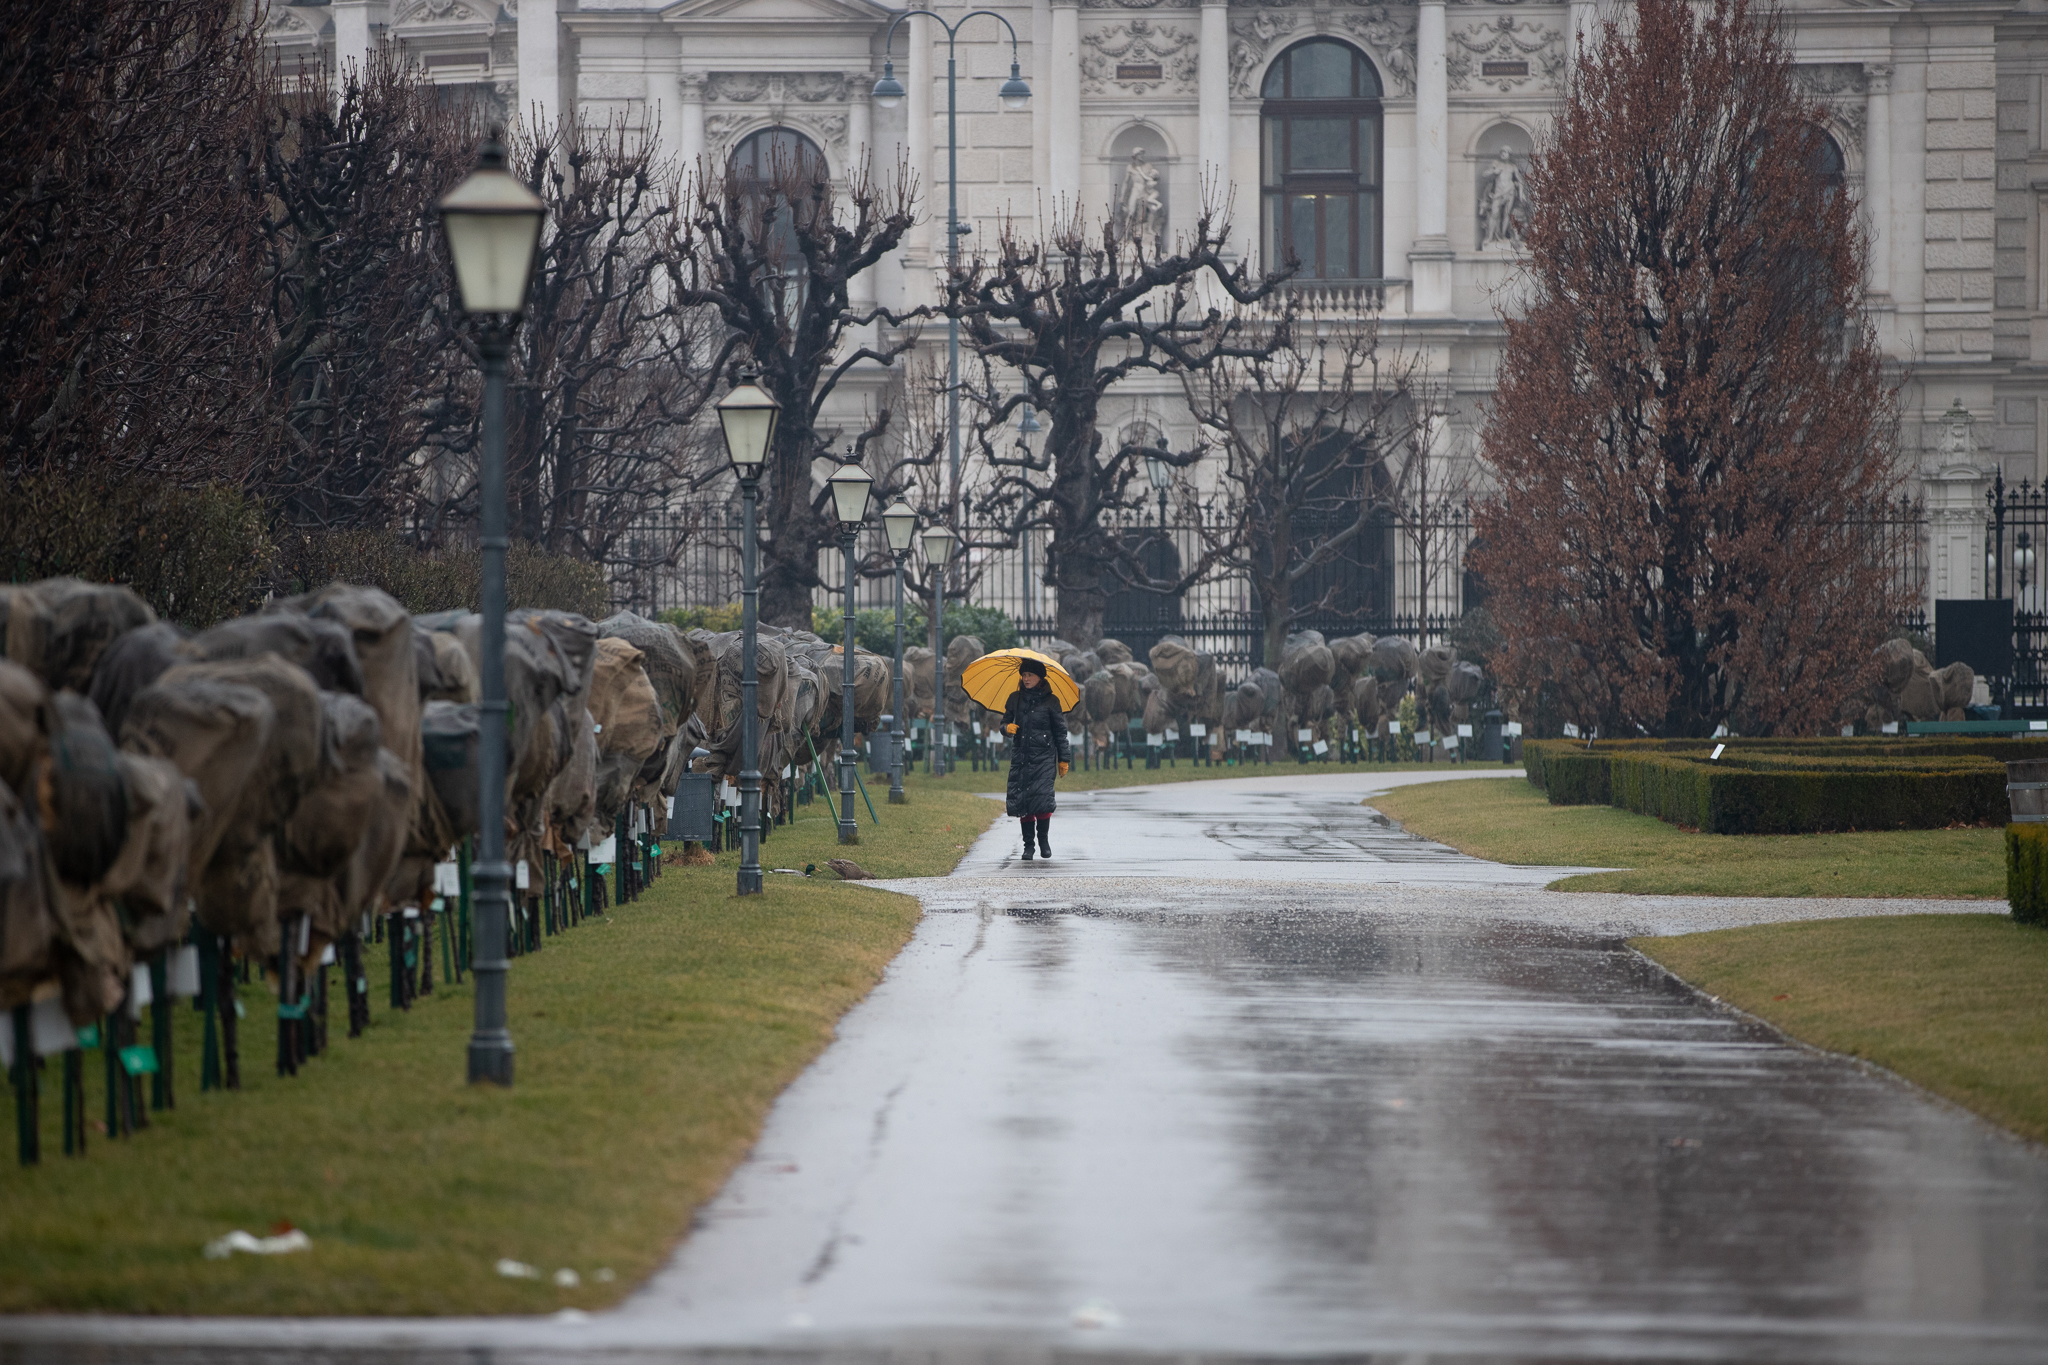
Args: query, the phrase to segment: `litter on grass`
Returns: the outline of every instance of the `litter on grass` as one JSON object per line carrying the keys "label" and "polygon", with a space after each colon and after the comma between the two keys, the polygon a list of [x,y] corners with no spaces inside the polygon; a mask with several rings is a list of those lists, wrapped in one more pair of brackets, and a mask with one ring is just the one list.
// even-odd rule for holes
{"label": "litter on grass", "polygon": [[1083,1305],[1074,1312],[1073,1321],[1074,1327],[1087,1329],[1115,1328],[1122,1324],[1122,1317],[1113,1307],[1099,1301],[1093,1301]]}
{"label": "litter on grass", "polygon": [[553,1274],[553,1281],[556,1286],[564,1288],[570,1288],[577,1287],[581,1282],[581,1278],[575,1270],[570,1268],[560,1268]]}
{"label": "litter on grass", "polygon": [[535,1279],[541,1278],[541,1273],[536,1267],[508,1258],[501,1258],[496,1263],[496,1271],[500,1276],[508,1278]]}
{"label": "litter on grass", "polygon": [[272,1255],[289,1253],[310,1249],[312,1244],[309,1236],[301,1230],[291,1229],[278,1235],[260,1238],[243,1230],[237,1229],[206,1244],[203,1252],[207,1259],[226,1259],[237,1251],[258,1255]]}

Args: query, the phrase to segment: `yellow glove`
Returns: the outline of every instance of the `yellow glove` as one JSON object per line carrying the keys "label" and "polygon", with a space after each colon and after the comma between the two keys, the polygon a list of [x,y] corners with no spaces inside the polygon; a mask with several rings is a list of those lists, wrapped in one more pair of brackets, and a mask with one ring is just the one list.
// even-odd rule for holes
{"label": "yellow glove", "polygon": [[1058,764],[1058,775],[1064,777],[1069,771],[1070,764],[1066,762],[1062,762]]}
{"label": "yellow glove", "polygon": [[1013,735],[1018,734],[1019,728],[1018,723],[1009,723],[1004,726],[1006,733]]}

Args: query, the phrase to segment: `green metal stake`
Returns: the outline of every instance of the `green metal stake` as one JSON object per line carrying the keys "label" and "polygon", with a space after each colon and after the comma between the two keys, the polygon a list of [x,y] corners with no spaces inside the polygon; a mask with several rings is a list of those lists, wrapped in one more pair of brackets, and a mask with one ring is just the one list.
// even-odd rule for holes
{"label": "green metal stake", "polygon": [[814,775],[818,777],[819,790],[825,797],[835,825],[838,819],[830,788],[824,784],[821,776],[822,764],[810,735],[807,731],[805,737],[813,759]]}
{"label": "green metal stake", "polygon": [[29,1005],[19,1005],[11,1012],[14,1043],[14,1096],[17,1125],[18,1160],[22,1166],[36,1165],[40,1159],[34,1048],[32,1042]]}
{"label": "green metal stake", "polygon": [[174,1109],[175,1104],[171,1070],[173,1061],[171,1005],[168,995],[166,951],[160,950],[148,964],[152,990],[152,1045],[158,1060],[158,1069],[151,1077],[151,1109],[156,1110]]}
{"label": "green metal stake", "polygon": [[459,871],[459,910],[458,981],[460,977],[461,964],[471,961],[471,922],[472,893],[471,842],[469,837],[465,837],[460,846],[458,857]]}
{"label": "green metal stake", "polygon": [[856,782],[864,801],[870,813],[871,823],[879,825],[879,820],[872,803],[871,799],[866,792],[864,782],[860,777],[857,766],[855,770]]}
{"label": "green metal stake", "polygon": [[203,1092],[222,1088],[221,1056],[219,1032],[219,984],[221,973],[221,951],[219,937],[200,927],[194,934],[200,957],[201,995],[203,1022],[201,1086]]}
{"label": "green metal stake", "polygon": [[119,1099],[119,1086],[122,1082],[114,1014],[108,1014],[101,1021],[101,1043],[105,1065],[106,1133],[110,1139],[121,1135]]}
{"label": "green metal stake", "polygon": [[616,892],[614,899],[617,906],[623,908],[627,899],[627,853],[630,846],[630,837],[627,832],[623,811],[617,818],[614,840]]}
{"label": "green metal stake", "polygon": [[64,1079],[63,1092],[65,1125],[63,1147],[64,1155],[83,1155],[85,1151],[85,1111],[82,1072],[82,1052],[75,1047],[64,1052]]}
{"label": "green metal stake", "polygon": [[436,898],[439,902],[440,908],[433,912],[441,917],[441,929],[439,935],[442,953],[444,982],[451,983],[457,979],[454,973],[454,954],[451,942],[453,927],[447,908],[445,898]]}

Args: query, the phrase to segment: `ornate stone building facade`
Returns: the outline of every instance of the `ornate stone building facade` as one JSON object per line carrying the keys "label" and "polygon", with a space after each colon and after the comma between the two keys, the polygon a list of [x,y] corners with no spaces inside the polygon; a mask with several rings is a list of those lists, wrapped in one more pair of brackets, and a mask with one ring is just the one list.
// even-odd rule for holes
{"label": "ornate stone building facade", "polygon": [[[1007,216],[1038,222],[1075,203],[1090,217],[1116,214],[1169,241],[1207,199],[1233,207],[1239,253],[1268,260],[1291,241],[1330,307],[1383,306],[1389,341],[1426,354],[1449,416],[1447,446],[1470,455],[1498,359],[1500,309],[1513,307],[1524,162],[1539,140],[1574,53],[1616,0],[1003,0],[1034,95],[1029,113],[1000,112],[995,89],[1009,73],[1009,36],[990,18],[968,23],[958,43],[960,205],[981,241]],[[1994,469],[2012,483],[2048,473],[2048,14],[2048,0],[1784,0],[1802,78],[1823,103],[1841,177],[1862,204],[1875,247],[1869,301],[1905,382],[1901,446],[1933,511],[1930,596],[1981,594],[1983,492]],[[471,87],[518,117],[576,107],[586,118],[627,120],[690,159],[717,159],[759,128],[789,127],[817,144],[837,177],[862,157],[907,158],[925,191],[926,223],[869,286],[884,303],[927,299],[944,240],[947,45],[937,26],[914,18],[881,50],[892,9],[861,0],[334,0],[273,9],[271,29],[283,55],[330,62],[396,43],[441,83]],[[1168,387],[1129,394],[1127,419],[1185,434]],[[910,92],[902,108],[879,110],[867,95],[888,55]],[[970,7],[937,6],[949,21]]]}

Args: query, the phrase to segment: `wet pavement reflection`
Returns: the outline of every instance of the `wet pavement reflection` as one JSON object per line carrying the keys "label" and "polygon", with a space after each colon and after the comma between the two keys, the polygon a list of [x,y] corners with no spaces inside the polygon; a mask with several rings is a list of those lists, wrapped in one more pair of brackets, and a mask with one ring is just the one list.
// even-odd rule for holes
{"label": "wet pavement reflection", "polygon": [[986,905],[930,917],[890,981],[778,1111],[758,1157],[711,1210],[675,1265],[629,1305],[626,1318],[668,1319],[699,1340],[902,1342],[960,1330],[1150,1351],[1319,1353],[1401,1348],[1440,1357],[1994,1361],[2048,1358],[2048,1164],[2040,1153],[1885,1077],[1796,1046],[1690,992],[1618,942],[1556,927],[1379,916],[1335,898],[1217,890],[1170,908],[1122,909],[1085,894],[1063,906]]}

